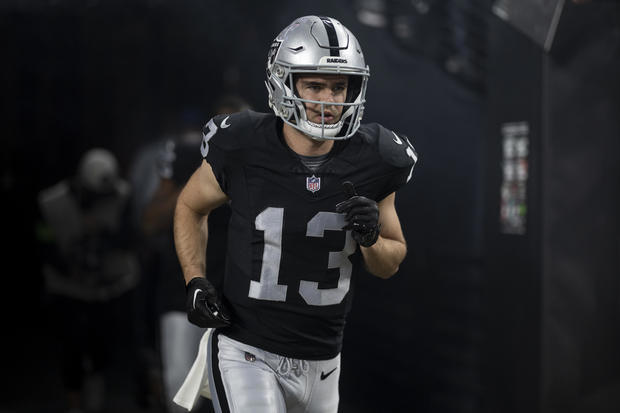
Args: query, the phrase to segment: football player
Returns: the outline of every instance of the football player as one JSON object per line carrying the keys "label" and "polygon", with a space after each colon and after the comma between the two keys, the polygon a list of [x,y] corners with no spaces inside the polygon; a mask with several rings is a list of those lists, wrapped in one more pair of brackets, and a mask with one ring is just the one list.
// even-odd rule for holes
{"label": "football player", "polygon": [[[299,18],[277,35],[268,52],[266,85],[273,114],[249,111],[213,117],[204,128],[201,150],[204,161],[185,185],[176,205],[174,228],[176,249],[187,284],[187,318],[198,326],[214,328],[207,351],[210,388],[216,412],[338,412],[340,359],[345,318],[351,306],[354,268],[361,265],[377,277],[388,278],[395,274],[406,254],[406,244],[395,208],[395,191],[410,180],[417,155],[408,139],[375,123],[361,125],[369,70],[356,37],[335,18],[308,16]],[[231,206],[224,286],[219,292],[205,279],[206,222],[209,212],[227,201]]]}

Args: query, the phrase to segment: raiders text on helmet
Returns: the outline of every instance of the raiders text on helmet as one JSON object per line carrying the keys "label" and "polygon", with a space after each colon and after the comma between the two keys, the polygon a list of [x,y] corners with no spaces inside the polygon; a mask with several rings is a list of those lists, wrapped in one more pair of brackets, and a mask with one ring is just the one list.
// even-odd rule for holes
{"label": "raiders text on helmet", "polygon": [[[329,17],[305,16],[296,20],[281,32],[272,43],[268,53],[267,64],[267,79],[266,84],[269,96],[269,105],[283,121],[315,139],[346,139],[352,136],[358,129],[363,115],[367,82],[369,77],[369,69],[365,62],[361,48],[355,36],[337,20]],[[348,75],[349,79],[346,99],[344,103],[325,102],[302,99],[295,90],[294,78],[295,74],[331,74]],[[334,124],[326,124],[324,120],[325,105],[334,106],[344,106],[340,120]],[[311,122],[307,116],[304,103],[321,104],[321,123]]]}

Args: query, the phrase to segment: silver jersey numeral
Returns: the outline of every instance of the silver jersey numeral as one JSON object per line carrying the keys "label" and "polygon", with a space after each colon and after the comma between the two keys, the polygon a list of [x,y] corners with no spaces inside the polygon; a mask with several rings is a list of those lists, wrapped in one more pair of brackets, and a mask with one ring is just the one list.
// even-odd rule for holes
{"label": "silver jersey numeral", "polygon": [[[416,163],[418,158],[416,154],[412,145],[407,137],[404,137],[406,142],[405,149],[407,156],[411,158],[413,162],[411,169],[406,182],[408,183],[412,177],[413,169]],[[404,143],[396,133],[392,131],[394,136],[393,141],[399,145],[403,145]]]}
{"label": "silver jersey numeral", "polygon": [[206,133],[203,132],[203,137],[201,145],[201,156],[206,157],[208,153],[209,149],[209,145],[208,143],[211,138],[215,135],[218,130],[218,129],[213,120],[212,118],[206,125],[206,129],[208,129],[208,132]]}
{"label": "silver jersey numeral", "polygon": [[284,208],[279,208],[269,207],[263,211],[256,217],[255,222],[256,229],[264,232],[264,247],[260,281],[258,282],[252,280],[250,284],[249,297],[262,300],[281,301],[286,301],[287,286],[277,284],[278,280],[281,256],[281,249],[284,213]]}
{"label": "silver jersey numeral", "polygon": [[[278,284],[282,244],[281,246],[284,218],[284,208],[269,207],[258,215],[255,222],[256,229],[264,231],[264,250],[260,282],[251,281],[249,297],[259,299],[275,301],[286,301],[287,286]],[[319,282],[300,280],[299,293],[307,304],[317,306],[340,304],[349,290],[352,271],[352,264],[348,257],[355,252],[356,244],[349,231],[346,232],[344,249],[340,251],[330,251],[328,259],[328,269],[339,269],[338,287],[327,289],[319,289]],[[308,222],[306,236],[322,238],[326,230],[341,231],[346,224],[344,214],[329,212],[319,212]]]}
{"label": "silver jersey numeral", "polygon": [[[319,282],[301,280],[299,292],[305,301],[310,305],[321,306],[337,304],[341,302],[349,289],[352,270],[352,264],[348,257],[355,252],[356,244],[352,236],[350,231],[346,231],[345,245],[343,251],[333,252],[329,252],[328,265],[328,269],[333,269],[338,268],[340,273],[337,287],[329,289],[318,289]],[[306,235],[310,237],[316,237],[323,238],[325,230],[332,230],[336,231],[341,230],[346,224],[345,215],[331,212],[319,212],[308,222]]]}

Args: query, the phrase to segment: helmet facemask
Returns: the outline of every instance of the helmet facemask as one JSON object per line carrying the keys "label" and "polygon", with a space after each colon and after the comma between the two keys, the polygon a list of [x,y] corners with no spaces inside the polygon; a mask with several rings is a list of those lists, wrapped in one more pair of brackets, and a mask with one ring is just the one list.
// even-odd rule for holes
{"label": "helmet facemask", "polygon": [[[290,74],[288,85],[293,84],[293,96],[291,99],[295,107],[294,116],[291,120],[302,132],[311,137],[318,140],[333,139],[345,139],[345,136],[350,136],[354,123],[350,120],[359,118],[359,114],[361,105],[361,85],[363,82],[362,77],[358,75],[347,75],[347,91],[344,102],[327,102],[302,98],[296,86],[299,74],[294,75]],[[326,106],[331,107],[340,106],[339,117],[335,123],[325,123],[325,110]],[[307,104],[313,104],[320,105],[321,123],[312,122],[308,117],[308,113]],[[353,87],[353,91],[348,87],[350,83]],[[305,73],[311,75],[313,73]]]}
{"label": "helmet facemask", "polygon": [[[270,105],[275,111],[275,107],[281,107],[276,113],[288,124],[311,138],[318,140],[340,140],[347,139],[353,135],[359,127],[363,114],[365,99],[364,99],[368,77],[358,74],[348,74],[347,94],[344,102],[334,102],[320,101],[301,98],[295,87],[296,75],[324,75],[345,74],[332,71],[308,71],[283,68],[285,81],[277,80],[279,88],[283,93],[276,93],[268,86],[273,83],[274,72],[266,83],[270,96]],[[339,121],[333,124],[325,123],[325,106],[343,106]],[[321,105],[321,123],[316,123],[309,120],[306,110],[306,103]],[[277,94],[281,99],[279,105],[271,101]]]}

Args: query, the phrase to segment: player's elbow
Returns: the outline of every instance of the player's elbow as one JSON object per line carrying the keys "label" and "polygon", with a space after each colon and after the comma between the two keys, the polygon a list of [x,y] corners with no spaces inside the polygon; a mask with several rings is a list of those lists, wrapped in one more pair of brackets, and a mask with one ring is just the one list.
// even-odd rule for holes
{"label": "player's elbow", "polygon": [[396,266],[383,267],[379,269],[369,269],[370,271],[373,275],[382,279],[388,279],[390,278],[397,273],[399,269],[399,265],[394,265]]}

